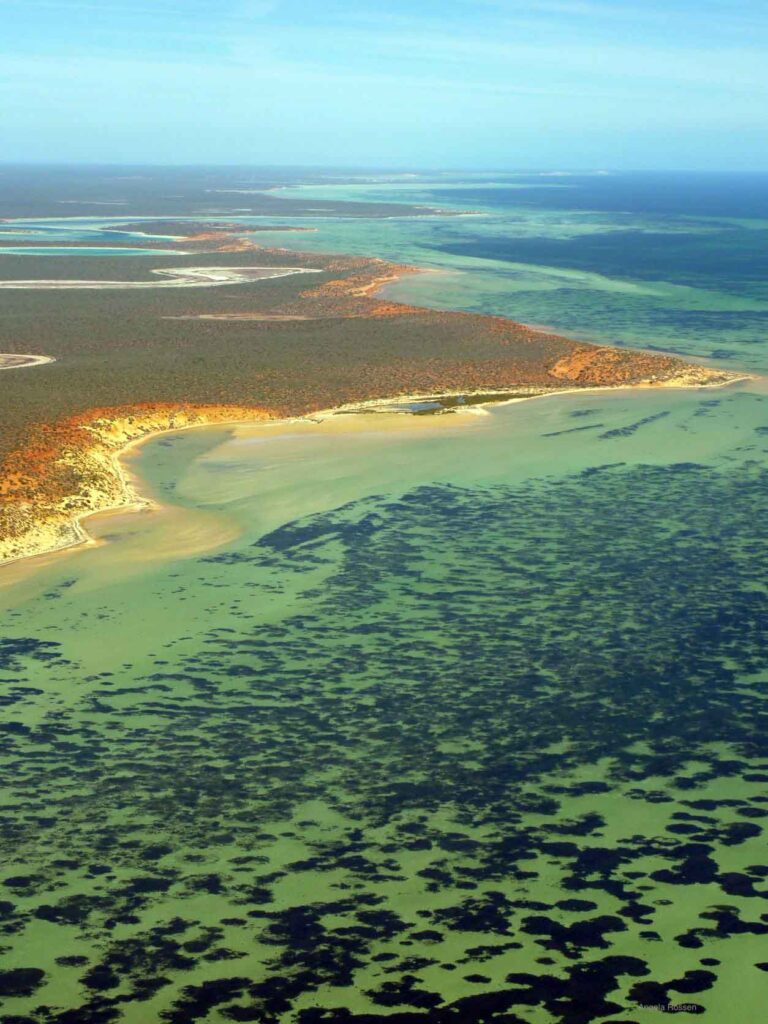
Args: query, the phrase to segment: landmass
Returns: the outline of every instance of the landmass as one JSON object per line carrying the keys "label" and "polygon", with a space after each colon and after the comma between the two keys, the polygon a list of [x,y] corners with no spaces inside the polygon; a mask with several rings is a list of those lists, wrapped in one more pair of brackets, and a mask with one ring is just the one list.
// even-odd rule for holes
{"label": "landmass", "polygon": [[[0,562],[37,554],[83,541],[80,519],[94,512],[137,502],[116,458],[126,445],[158,432],[197,424],[297,417],[329,409],[415,396],[421,401],[441,395],[443,412],[467,399],[491,401],[597,387],[712,386],[734,380],[736,375],[689,364],[670,355],[592,345],[498,317],[426,309],[377,297],[382,286],[418,269],[377,259],[303,253],[258,246],[238,233],[237,224],[188,224],[172,269],[163,257],[85,257],[5,256],[0,266],[5,311],[0,326],[0,367],[50,361],[44,369],[14,375],[0,408]],[[157,232],[167,221],[143,222],[142,230]]]}
{"label": "landmass", "polygon": [[298,191],[285,195],[285,187],[318,183],[318,178],[281,168],[278,176],[268,170],[233,168],[210,168],[136,167],[135,173],[125,174],[121,168],[74,166],[58,168],[54,176],[46,165],[17,167],[6,164],[0,168],[0,223],[22,218],[42,219],[97,216],[131,219],[147,217],[165,222],[198,217],[226,221],[235,220],[238,215],[314,218],[333,216],[348,218],[380,218],[426,216],[462,216],[468,212],[402,202],[304,198]]}

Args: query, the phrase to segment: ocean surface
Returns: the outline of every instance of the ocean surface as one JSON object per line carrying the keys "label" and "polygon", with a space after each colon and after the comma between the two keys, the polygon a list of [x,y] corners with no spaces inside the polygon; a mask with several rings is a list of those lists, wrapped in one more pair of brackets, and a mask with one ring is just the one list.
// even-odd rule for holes
{"label": "ocean surface", "polygon": [[[100,545],[2,570],[0,659],[4,843],[0,883],[2,1024],[130,1024],[250,1021],[306,1024],[647,1021],[670,1005],[712,1021],[762,1019],[768,993],[766,684],[768,680],[768,386],[753,379],[723,389],[587,392],[493,407],[484,415],[341,417],[318,423],[194,430],[162,436],[132,455],[130,465],[163,511],[100,516],[88,524]],[[439,176],[291,188],[286,195],[424,202],[464,216],[313,221],[316,233],[257,235],[266,244],[376,255],[441,271],[407,278],[388,290],[394,299],[512,316],[588,339],[652,347],[759,374],[768,368],[768,176]],[[75,241],[84,223],[37,222],[30,229]]]}

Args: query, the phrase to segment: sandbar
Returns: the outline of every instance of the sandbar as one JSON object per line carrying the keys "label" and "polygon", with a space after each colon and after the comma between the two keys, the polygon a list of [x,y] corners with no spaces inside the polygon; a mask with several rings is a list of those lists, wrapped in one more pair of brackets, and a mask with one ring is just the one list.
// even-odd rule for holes
{"label": "sandbar", "polygon": [[54,358],[46,355],[30,354],[0,353],[0,370],[16,369],[47,364],[54,362]]}

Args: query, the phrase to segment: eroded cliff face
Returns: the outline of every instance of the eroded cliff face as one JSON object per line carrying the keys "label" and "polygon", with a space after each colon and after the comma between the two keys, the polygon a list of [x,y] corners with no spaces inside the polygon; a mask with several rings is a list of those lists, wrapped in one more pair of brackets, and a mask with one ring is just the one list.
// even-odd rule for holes
{"label": "eroded cliff face", "polygon": [[122,471],[118,459],[119,453],[132,443],[153,434],[192,426],[235,421],[260,421],[272,418],[265,410],[236,406],[137,406],[130,408],[104,409],[54,425],[41,425],[28,446],[12,454],[6,461],[0,481],[0,563],[65,547],[80,542],[86,537],[78,521],[85,515],[117,507],[128,507],[144,503]]}

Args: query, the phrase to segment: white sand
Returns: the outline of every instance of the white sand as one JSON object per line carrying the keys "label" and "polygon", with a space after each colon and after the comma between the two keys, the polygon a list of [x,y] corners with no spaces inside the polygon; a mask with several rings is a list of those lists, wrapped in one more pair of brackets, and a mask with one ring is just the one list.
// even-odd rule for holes
{"label": "white sand", "polygon": [[55,361],[53,357],[42,355],[28,354],[0,353],[0,370],[16,369],[51,363]]}
{"label": "white sand", "polygon": [[207,287],[247,283],[295,274],[320,273],[319,269],[292,267],[191,267],[183,268],[153,269],[152,273],[170,280],[124,281],[70,280],[0,280],[0,289],[46,290],[51,289],[144,289],[192,287]]}

